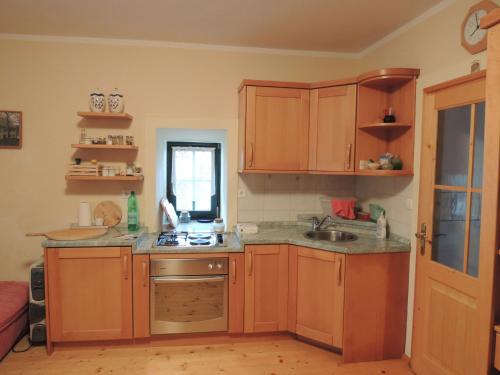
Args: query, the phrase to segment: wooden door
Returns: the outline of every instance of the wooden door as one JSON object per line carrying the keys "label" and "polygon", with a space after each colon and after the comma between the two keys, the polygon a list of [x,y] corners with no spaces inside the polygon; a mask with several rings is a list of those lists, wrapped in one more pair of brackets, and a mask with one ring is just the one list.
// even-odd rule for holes
{"label": "wooden door", "polygon": [[50,320],[49,325],[51,340],[55,342],[74,341],[124,339],[132,337],[132,261],[130,248],[108,247],[101,248],[69,248],[47,249],[47,259],[49,311]]}
{"label": "wooden door", "polygon": [[485,129],[484,111],[485,85],[484,74],[480,73],[427,89],[424,98],[424,106],[419,209],[416,284],[412,354],[412,367],[417,374],[461,374],[465,375],[487,373],[480,370],[482,360],[478,354],[479,334],[479,318],[478,297],[484,275],[478,272],[480,235],[483,170],[483,149]]}
{"label": "wooden door", "polygon": [[150,302],[149,298],[150,294],[149,275],[149,254],[141,254],[139,255],[133,255],[133,328],[134,338],[150,337]]}
{"label": "wooden door", "polygon": [[310,116],[309,139],[310,143],[309,150],[309,169],[314,171],[335,172],[354,171],[354,154],[356,107],[356,85],[338,86],[311,90],[310,99],[311,104]]}
{"label": "wooden door", "polygon": [[264,332],[285,331],[287,327],[288,272],[288,245],[251,245],[245,247],[245,332]]}
{"label": "wooden door", "polygon": [[252,170],[287,171],[297,171],[308,170],[308,137],[309,115],[309,90],[284,88],[261,87],[249,86],[247,90],[246,117],[246,135],[245,158],[246,162],[245,169]]}
{"label": "wooden door", "polygon": [[344,277],[345,255],[302,247],[290,246],[290,262],[289,321],[294,326],[291,331],[301,336],[342,349],[344,303]]}
{"label": "wooden door", "polygon": [[245,288],[245,253],[236,253],[234,254],[229,254],[229,320],[228,329],[229,333],[244,333],[244,310]]}

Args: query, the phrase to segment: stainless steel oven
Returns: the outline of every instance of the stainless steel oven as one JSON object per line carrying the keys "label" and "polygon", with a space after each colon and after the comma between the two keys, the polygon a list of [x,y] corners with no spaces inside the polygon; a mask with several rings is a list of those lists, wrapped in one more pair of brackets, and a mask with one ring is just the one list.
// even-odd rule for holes
{"label": "stainless steel oven", "polygon": [[164,334],[202,332],[227,331],[228,325],[228,257],[221,258],[175,259],[151,259],[150,305],[150,316],[151,334]]}

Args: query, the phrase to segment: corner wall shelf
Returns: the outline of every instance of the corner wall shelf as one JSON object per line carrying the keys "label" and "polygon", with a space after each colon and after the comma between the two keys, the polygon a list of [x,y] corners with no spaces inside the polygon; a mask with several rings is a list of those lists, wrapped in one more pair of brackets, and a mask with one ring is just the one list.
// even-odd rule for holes
{"label": "corner wall shelf", "polygon": [[132,120],[133,116],[127,113],[122,113],[102,112],[77,112],[77,115],[84,118],[91,119],[100,119],[121,120]]}
{"label": "corner wall shelf", "polygon": [[372,123],[360,125],[359,124],[358,129],[380,129],[409,128],[413,126],[411,124],[398,122],[390,123],[378,122],[380,123]]}
{"label": "corner wall shelf", "polygon": [[405,170],[359,170],[354,173],[355,175],[368,176],[413,176],[413,171]]}
{"label": "corner wall shelf", "polygon": [[66,175],[66,180],[71,181],[129,181],[133,182],[138,181],[142,181],[144,178],[144,176],[86,176],[70,175]]}

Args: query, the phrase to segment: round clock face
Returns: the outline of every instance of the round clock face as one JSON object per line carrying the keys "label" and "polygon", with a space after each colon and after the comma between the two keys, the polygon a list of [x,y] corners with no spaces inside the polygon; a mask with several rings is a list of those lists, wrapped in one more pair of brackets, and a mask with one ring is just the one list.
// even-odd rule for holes
{"label": "round clock face", "polygon": [[481,9],[472,13],[467,19],[464,29],[464,38],[466,42],[470,45],[475,45],[481,41],[486,35],[487,31],[480,28],[480,22],[481,18],[488,14],[486,10]]}

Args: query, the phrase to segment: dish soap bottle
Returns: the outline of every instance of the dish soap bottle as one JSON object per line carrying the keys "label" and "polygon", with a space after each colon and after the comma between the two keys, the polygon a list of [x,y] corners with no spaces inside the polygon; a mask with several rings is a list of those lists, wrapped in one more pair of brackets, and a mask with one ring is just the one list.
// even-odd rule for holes
{"label": "dish soap bottle", "polygon": [[128,199],[128,230],[131,231],[136,231],[139,229],[138,204],[136,196],[134,191],[132,191]]}
{"label": "dish soap bottle", "polygon": [[385,214],[385,211],[382,211],[377,221],[377,224],[376,237],[380,239],[386,239],[387,235],[386,231],[387,227],[387,222]]}

